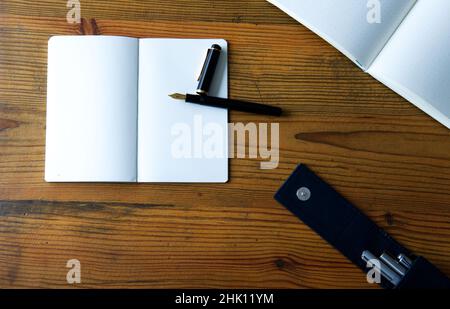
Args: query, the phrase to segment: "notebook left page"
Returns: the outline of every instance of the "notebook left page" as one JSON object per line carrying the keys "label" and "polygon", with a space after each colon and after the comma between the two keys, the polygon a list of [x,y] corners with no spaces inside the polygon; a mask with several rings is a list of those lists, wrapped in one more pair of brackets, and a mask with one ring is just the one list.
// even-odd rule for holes
{"label": "notebook left page", "polygon": [[50,38],[48,46],[47,132],[46,147],[45,180],[49,182],[135,182],[137,175],[136,167],[137,149],[137,98],[138,76],[138,40],[133,38],[105,36],[57,36]]}
{"label": "notebook left page", "polygon": [[363,69],[367,69],[414,5],[418,0],[381,0],[377,1],[361,0],[267,0],[274,4],[308,28],[326,40]]}

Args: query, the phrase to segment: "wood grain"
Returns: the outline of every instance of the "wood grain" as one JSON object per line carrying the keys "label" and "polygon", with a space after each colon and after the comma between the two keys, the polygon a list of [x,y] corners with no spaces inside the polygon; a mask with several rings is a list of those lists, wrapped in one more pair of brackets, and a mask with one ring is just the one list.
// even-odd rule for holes
{"label": "wood grain", "polygon": [[[82,284],[76,287],[95,287],[298,288],[356,288],[369,287],[360,271],[307,227],[274,201],[273,194],[300,161],[305,163],[407,247],[424,256],[450,275],[450,135],[447,129],[361,71],[331,46],[263,0],[194,1],[112,0],[107,2],[81,0],[83,22],[79,25],[68,25],[65,20],[67,12],[64,1],[48,0],[42,1],[7,0],[0,4],[0,287],[71,287],[66,282],[66,261],[75,257],[82,263]],[[231,159],[230,182],[224,185],[104,184],[51,184],[43,182],[45,135],[47,39],[52,35],[90,33],[142,37],[224,37],[230,44],[230,95],[235,98],[255,100],[282,106],[289,114],[280,119],[280,165],[276,170],[259,170],[259,160]],[[231,122],[270,122],[270,118],[231,112]]]}

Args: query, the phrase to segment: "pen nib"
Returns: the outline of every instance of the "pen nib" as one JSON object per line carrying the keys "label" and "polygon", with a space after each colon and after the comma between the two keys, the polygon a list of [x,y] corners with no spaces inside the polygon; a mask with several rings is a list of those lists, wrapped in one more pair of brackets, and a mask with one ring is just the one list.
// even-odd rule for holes
{"label": "pen nib", "polygon": [[172,97],[171,98],[179,100],[184,100],[186,99],[186,95],[185,95],[178,93],[174,93],[168,96]]}

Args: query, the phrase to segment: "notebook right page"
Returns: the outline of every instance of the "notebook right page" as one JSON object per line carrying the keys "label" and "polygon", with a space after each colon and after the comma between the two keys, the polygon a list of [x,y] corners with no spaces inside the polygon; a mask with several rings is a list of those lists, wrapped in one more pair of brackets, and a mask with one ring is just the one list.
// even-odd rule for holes
{"label": "notebook right page", "polygon": [[220,39],[141,39],[139,45],[139,86],[138,141],[138,182],[222,183],[228,181],[228,111],[224,109],[191,104],[169,98],[169,94],[176,93],[195,93],[198,83],[197,78],[205,59],[206,51],[214,44],[219,44],[222,48],[220,59],[210,91],[210,95],[227,98],[228,93],[227,54],[227,42]]}
{"label": "notebook right page", "polygon": [[398,93],[450,129],[450,6],[450,0],[419,0],[388,43],[373,63],[368,72],[377,79]]}

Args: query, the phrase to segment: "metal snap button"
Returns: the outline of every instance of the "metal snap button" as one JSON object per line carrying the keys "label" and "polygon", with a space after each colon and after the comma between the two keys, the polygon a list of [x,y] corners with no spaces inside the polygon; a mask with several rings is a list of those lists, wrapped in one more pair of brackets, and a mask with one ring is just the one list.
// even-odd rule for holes
{"label": "metal snap button", "polygon": [[311,197],[311,191],[306,187],[301,187],[301,188],[297,190],[296,194],[299,200],[303,202],[308,201]]}

